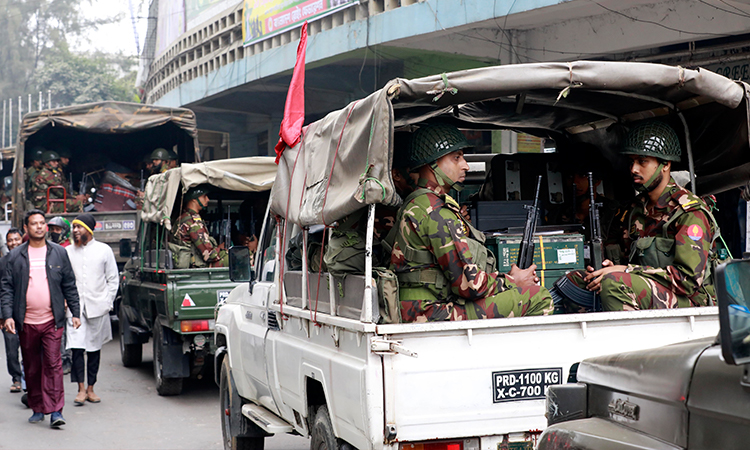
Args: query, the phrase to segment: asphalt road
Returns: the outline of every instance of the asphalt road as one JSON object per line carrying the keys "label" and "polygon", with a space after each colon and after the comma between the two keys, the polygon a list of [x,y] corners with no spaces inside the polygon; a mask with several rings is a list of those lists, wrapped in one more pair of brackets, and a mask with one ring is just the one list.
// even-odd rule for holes
{"label": "asphalt road", "polygon": [[[31,424],[26,421],[32,412],[20,402],[21,394],[8,392],[12,380],[6,371],[4,346],[0,343],[0,448],[5,449],[168,449],[222,449],[222,441],[219,411],[219,391],[212,379],[190,380],[185,383],[182,395],[173,397],[159,397],[154,388],[151,343],[144,345],[143,362],[138,368],[124,368],[120,360],[116,326],[113,331],[115,338],[102,349],[102,359],[96,391],[103,401],[98,404],[88,404],[78,407],[72,405],[78,387],[70,382],[69,374],[65,376],[66,406],[62,412],[68,424],[58,430],[49,428],[49,415],[42,423]],[[286,435],[267,437],[265,444],[266,450],[305,450],[309,448],[309,439]]]}

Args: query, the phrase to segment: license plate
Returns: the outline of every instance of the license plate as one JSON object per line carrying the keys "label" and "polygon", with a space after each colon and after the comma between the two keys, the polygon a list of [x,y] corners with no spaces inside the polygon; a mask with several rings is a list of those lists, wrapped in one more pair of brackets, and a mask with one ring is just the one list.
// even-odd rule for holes
{"label": "license plate", "polygon": [[230,290],[217,290],[217,304],[220,305],[224,303],[228,297],[229,296]]}
{"label": "license plate", "polygon": [[562,368],[552,368],[548,369],[536,369],[492,372],[493,390],[493,402],[497,403],[513,401],[544,399],[549,386],[561,383],[562,377]]}

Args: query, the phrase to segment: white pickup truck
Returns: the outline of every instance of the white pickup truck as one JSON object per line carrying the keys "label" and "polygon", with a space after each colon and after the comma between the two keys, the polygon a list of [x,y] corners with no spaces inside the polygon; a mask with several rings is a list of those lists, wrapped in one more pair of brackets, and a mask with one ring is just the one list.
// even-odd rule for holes
{"label": "white pickup truck", "polygon": [[[225,448],[262,449],[264,437],[281,432],[311,436],[311,449],[468,450],[532,449],[545,424],[545,394],[548,386],[575,380],[576,363],[587,357],[654,347],[685,340],[717,335],[719,325],[716,307],[577,314],[451,322],[385,323],[381,312],[389,306],[378,294],[370,256],[366,260],[365,275],[347,275],[342,282],[325,272],[311,271],[308,250],[313,224],[336,226],[336,222],[359,208],[368,206],[366,254],[372,255],[375,208],[398,203],[390,174],[393,130],[439,115],[463,128],[499,128],[515,122],[515,129],[547,130],[557,141],[614,137],[617,132],[596,125],[601,117],[624,121],[668,104],[676,114],[710,134],[711,126],[699,120],[706,114],[734,113],[740,126],[748,127],[745,86],[710,73],[646,64],[581,62],[566,64],[501,66],[415,80],[396,79],[372,95],[305,127],[302,142],[282,154],[253,269],[240,248],[230,252],[230,276],[251,281],[234,289],[216,313],[216,378],[220,386]],[[301,271],[288,268],[288,238],[301,232],[303,237]],[[586,108],[574,102],[581,93],[573,92],[554,101],[559,92],[569,86],[570,79],[585,93]],[[698,170],[698,190],[715,191],[719,180]],[[687,146],[692,177],[693,161],[716,149]],[[735,162],[727,161],[722,185],[725,189],[743,182],[730,180]],[[516,101],[522,91],[532,113],[523,117]],[[618,105],[611,100],[619,94],[624,100]],[[742,158],[749,158],[745,139]],[[513,108],[502,106],[507,97]]]}

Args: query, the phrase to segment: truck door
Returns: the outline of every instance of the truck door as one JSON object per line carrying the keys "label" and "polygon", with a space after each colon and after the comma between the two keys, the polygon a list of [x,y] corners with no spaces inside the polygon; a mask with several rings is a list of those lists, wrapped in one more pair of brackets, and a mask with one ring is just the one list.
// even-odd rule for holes
{"label": "truck door", "polygon": [[243,296],[241,304],[243,318],[240,349],[242,354],[243,370],[257,393],[257,398],[261,405],[272,411],[277,411],[269,390],[265,361],[266,357],[264,344],[269,328],[276,328],[275,315],[271,312],[272,318],[267,310],[268,305],[276,291],[275,284],[277,258],[275,254],[276,230],[276,224],[272,217],[268,219],[263,229],[254,262],[255,274],[249,286],[250,295]]}

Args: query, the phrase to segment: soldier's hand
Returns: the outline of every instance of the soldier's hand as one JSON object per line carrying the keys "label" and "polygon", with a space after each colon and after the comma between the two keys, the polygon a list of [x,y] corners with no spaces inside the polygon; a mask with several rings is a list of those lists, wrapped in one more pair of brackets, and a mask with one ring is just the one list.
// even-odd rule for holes
{"label": "soldier's hand", "polygon": [[[590,272],[584,279],[587,284],[587,289],[594,292],[599,292],[601,289],[601,282],[604,276],[610,273],[617,272],[625,272],[628,266],[620,265],[612,265],[610,261],[610,265],[601,269],[594,271]],[[592,269],[590,266],[588,269]]]}
{"label": "soldier's hand", "polygon": [[517,265],[513,264],[510,271],[508,275],[511,277],[513,282],[519,287],[524,287],[537,285],[539,281],[535,271],[537,265],[533,264],[526,269],[521,269],[517,267]]}
{"label": "soldier's hand", "polygon": [[471,223],[471,219],[469,210],[467,205],[463,205],[460,209],[460,213],[462,217],[466,222]]}

